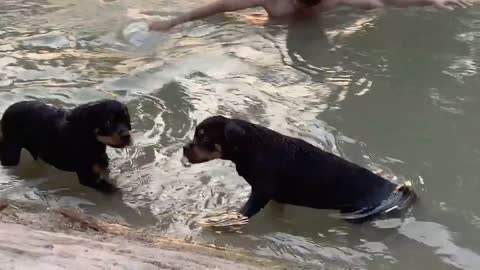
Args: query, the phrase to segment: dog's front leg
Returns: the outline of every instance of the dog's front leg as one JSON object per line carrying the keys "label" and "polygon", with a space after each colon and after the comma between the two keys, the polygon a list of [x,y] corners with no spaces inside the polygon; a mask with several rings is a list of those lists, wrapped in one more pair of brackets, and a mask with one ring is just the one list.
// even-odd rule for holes
{"label": "dog's front leg", "polygon": [[264,193],[258,192],[257,192],[253,190],[252,191],[248,200],[242,208],[241,207],[240,213],[245,216],[249,218],[256,214],[266,206],[266,205],[270,200],[270,196]]}
{"label": "dog's front leg", "polygon": [[105,153],[103,154],[102,154],[98,160],[94,163],[93,168],[94,173],[99,175],[103,180],[107,180],[109,178],[109,174],[110,172],[108,166],[109,168],[109,158],[107,154]]}
{"label": "dog's front leg", "polygon": [[110,193],[116,191],[117,189],[114,185],[108,182],[101,174],[98,170],[98,165],[93,165],[92,167],[80,169],[77,173],[79,180],[80,184],[96,189],[102,192]]}
{"label": "dog's front leg", "polygon": [[4,166],[17,166],[19,163],[21,154],[21,150],[22,148],[16,144],[8,142],[0,142],[0,156],[1,164]]}

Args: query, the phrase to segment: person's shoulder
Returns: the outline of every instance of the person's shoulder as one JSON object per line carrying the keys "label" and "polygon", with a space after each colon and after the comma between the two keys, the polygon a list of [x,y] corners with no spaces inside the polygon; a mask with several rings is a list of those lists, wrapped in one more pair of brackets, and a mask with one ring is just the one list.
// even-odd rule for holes
{"label": "person's shoulder", "polygon": [[261,0],[262,2],[263,3],[258,5],[263,6],[269,15],[270,16],[276,17],[280,17],[290,15],[295,13],[298,8],[296,4],[295,3],[296,0]]}

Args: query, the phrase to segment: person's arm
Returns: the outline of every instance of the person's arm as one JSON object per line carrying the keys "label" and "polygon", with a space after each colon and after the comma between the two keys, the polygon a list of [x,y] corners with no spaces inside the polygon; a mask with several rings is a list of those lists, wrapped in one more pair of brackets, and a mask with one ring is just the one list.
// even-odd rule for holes
{"label": "person's arm", "polygon": [[[407,7],[414,6],[433,6],[439,8],[452,10],[456,7],[464,8],[472,5],[471,0],[375,0],[381,2],[381,6]],[[360,0],[340,0],[349,4]],[[365,0],[368,1],[370,0]]]}
{"label": "person's arm", "polygon": [[187,22],[202,19],[214,15],[221,13],[240,10],[260,6],[263,4],[263,0],[217,0],[214,2],[185,13],[171,20],[165,21],[156,21],[149,24],[149,29],[155,31],[164,31],[181,24]]}
{"label": "person's arm", "polygon": [[404,8],[414,6],[434,6],[438,8],[447,9],[453,9],[456,7],[467,7],[471,5],[471,0],[323,0],[319,5],[322,10],[329,10],[334,8],[338,6],[350,6],[362,8],[367,9],[372,9],[390,6],[393,7],[402,7]]}

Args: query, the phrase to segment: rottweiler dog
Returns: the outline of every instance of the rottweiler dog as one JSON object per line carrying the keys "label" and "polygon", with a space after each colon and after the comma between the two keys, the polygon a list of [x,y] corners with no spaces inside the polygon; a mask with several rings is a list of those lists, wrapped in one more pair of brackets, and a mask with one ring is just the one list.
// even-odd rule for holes
{"label": "rottweiler dog", "polygon": [[106,146],[117,148],[123,148],[131,144],[132,139],[130,134],[131,126],[130,117],[127,107],[123,104],[114,100],[101,100],[101,101],[84,104],[70,110],[55,107],[36,101],[24,101],[16,103],[7,108],[2,117],[1,124],[0,159],[3,166],[17,166],[20,159],[21,149],[26,149],[36,161],[39,158],[60,170],[76,172],[81,184],[101,191],[108,192],[114,191],[115,187],[106,180],[108,172],[109,160],[106,151]]}
{"label": "rottweiler dog", "polygon": [[183,148],[184,155],[190,163],[200,163],[215,159],[231,160],[236,166],[236,171],[251,185],[251,194],[245,205],[241,208],[240,213],[249,218],[256,214],[271,200],[283,203],[319,209],[332,209],[341,211],[339,216],[353,222],[362,222],[380,214],[404,208],[415,198],[413,190],[407,185],[397,185],[366,169],[330,153],[324,151],[301,139],[286,136],[264,127],[241,120],[228,118],[221,116],[215,116],[206,119],[196,127],[193,141],[186,144]]}

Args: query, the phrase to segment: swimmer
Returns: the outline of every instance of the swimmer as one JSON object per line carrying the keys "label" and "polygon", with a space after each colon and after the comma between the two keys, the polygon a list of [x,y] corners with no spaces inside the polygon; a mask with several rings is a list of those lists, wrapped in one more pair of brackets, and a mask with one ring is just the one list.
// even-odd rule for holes
{"label": "swimmer", "polygon": [[451,10],[457,7],[467,7],[472,5],[472,0],[217,0],[209,4],[205,5],[184,13],[173,19],[164,21],[155,21],[150,23],[149,29],[153,31],[165,31],[183,23],[201,19],[214,15],[226,12],[231,12],[250,8],[259,7],[263,7],[270,17],[283,17],[299,13],[306,13],[328,11],[340,6],[350,6],[365,9],[371,9],[387,7],[432,6],[443,9]]}

